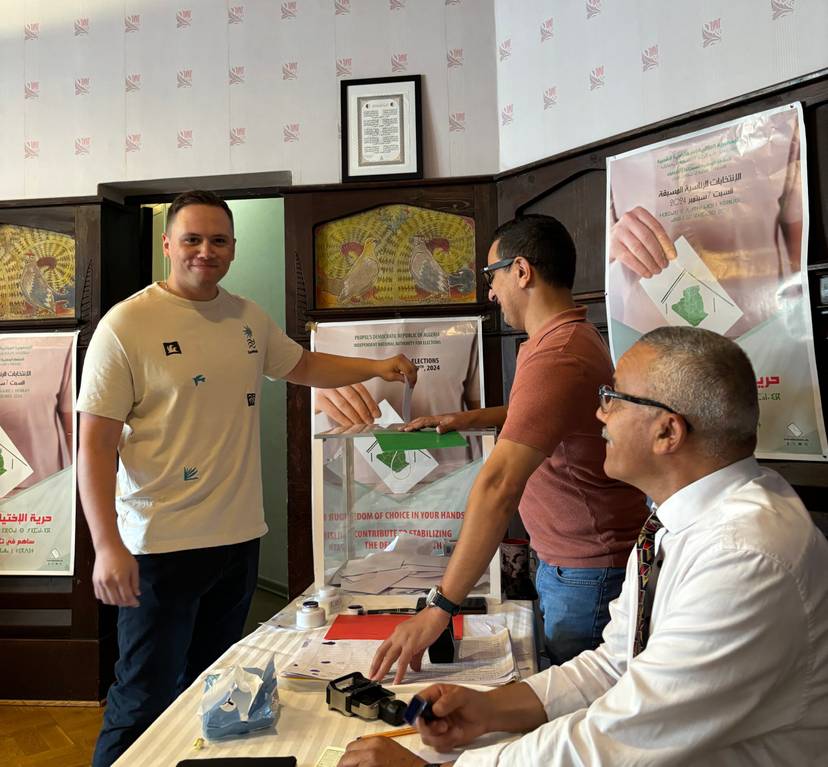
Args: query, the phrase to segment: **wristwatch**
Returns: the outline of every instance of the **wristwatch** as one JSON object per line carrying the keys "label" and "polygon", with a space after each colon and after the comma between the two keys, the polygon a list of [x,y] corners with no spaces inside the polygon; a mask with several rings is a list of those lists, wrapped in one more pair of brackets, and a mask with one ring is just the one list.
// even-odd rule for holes
{"label": "wristwatch", "polygon": [[429,592],[426,598],[426,607],[438,607],[452,616],[458,615],[461,610],[461,606],[453,602],[441,593],[439,586],[434,586]]}

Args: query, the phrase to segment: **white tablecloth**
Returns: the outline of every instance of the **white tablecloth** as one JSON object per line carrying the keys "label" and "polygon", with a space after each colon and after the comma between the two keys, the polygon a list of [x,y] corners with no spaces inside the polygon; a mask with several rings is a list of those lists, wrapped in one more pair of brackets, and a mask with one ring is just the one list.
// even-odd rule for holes
{"label": "white tablecloth", "polygon": [[[220,742],[206,742],[201,750],[194,749],[194,743],[202,734],[198,712],[206,670],[116,762],[116,767],[173,767],[181,760],[228,756],[267,756],[294,755],[299,767],[312,767],[326,746],[344,746],[356,737],[391,728],[383,722],[374,723],[328,710],[323,687],[313,682],[313,689],[302,690],[304,683],[279,679],[279,696],[281,707],[276,727],[242,737]],[[309,632],[273,628],[265,623],[228,650],[212,668],[236,665],[264,668],[272,655],[277,669],[281,669],[299,648]],[[532,603],[506,601],[500,604],[489,603],[489,613],[505,615],[510,631],[517,665],[523,678],[536,672]],[[396,739],[399,743],[421,755],[425,760],[446,761],[450,756],[439,756],[423,745],[417,734]],[[390,688],[405,700],[423,685],[403,685]],[[480,746],[493,741],[487,738]],[[313,631],[324,632],[328,627]]]}

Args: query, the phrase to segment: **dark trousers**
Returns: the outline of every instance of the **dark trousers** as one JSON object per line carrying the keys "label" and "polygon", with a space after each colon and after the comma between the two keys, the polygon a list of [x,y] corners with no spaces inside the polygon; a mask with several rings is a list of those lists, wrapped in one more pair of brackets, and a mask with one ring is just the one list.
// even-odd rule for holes
{"label": "dark trousers", "polygon": [[109,767],[197,677],[234,643],[240,639],[257,580],[259,543],[258,539],[238,544],[160,554],[139,555],[140,607],[119,609],[118,626],[119,659],[115,667],[116,680],[109,690],[102,728],[95,749],[92,767]]}

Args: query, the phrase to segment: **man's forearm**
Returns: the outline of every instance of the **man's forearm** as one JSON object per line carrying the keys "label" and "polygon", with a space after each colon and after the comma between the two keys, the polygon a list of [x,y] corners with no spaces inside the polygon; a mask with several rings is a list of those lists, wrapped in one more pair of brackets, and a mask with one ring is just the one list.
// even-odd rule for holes
{"label": "man's forearm", "polygon": [[441,585],[443,593],[451,600],[458,603],[464,599],[487,568],[496,551],[517,506],[523,489],[523,484],[518,485],[490,470],[489,464],[485,464],[469,496],[460,537],[448,565]]}
{"label": "man's forearm", "polygon": [[479,428],[502,427],[505,422],[507,413],[507,406],[498,406],[496,407],[481,408],[467,411],[464,415],[467,418],[468,428]]}
{"label": "man's forearm", "polygon": [[521,682],[506,685],[486,693],[491,712],[488,727],[489,732],[500,731],[504,732],[521,733],[533,731],[548,721],[543,705],[531,687]]}
{"label": "man's forearm", "polygon": [[317,352],[310,352],[306,351],[297,365],[287,378],[290,382],[321,388],[334,388],[361,382],[374,377],[378,374],[378,361],[359,357],[348,357]]}

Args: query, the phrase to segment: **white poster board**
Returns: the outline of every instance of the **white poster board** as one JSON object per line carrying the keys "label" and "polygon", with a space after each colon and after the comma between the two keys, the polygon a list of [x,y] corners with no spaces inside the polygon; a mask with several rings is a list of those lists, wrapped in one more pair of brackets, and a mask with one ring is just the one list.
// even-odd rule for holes
{"label": "white poster board", "polygon": [[[379,412],[372,426],[365,426],[366,436],[353,439],[353,464],[345,470],[345,440],[313,440],[314,472],[313,495],[314,517],[314,551],[317,586],[324,583],[332,564],[384,550],[398,534],[422,538],[430,555],[446,555],[459,535],[466,499],[483,459],[483,452],[492,449],[493,437],[486,437],[475,446],[409,450],[395,455],[393,460],[383,460],[371,430],[418,417],[484,407],[481,317],[458,317],[319,323],[311,335],[312,351],[384,359],[402,352],[418,366],[418,382],[411,391],[401,382],[389,383],[376,378],[364,384]],[[353,426],[343,411],[321,401],[330,393],[316,388],[312,392],[312,434]],[[324,472],[340,475],[342,488],[321,481]],[[499,599],[499,562],[489,583]]]}
{"label": "white poster board", "polygon": [[0,575],[68,575],[73,574],[76,500],[75,369],[77,332],[59,333],[9,333],[0,335]]}
{"label": "white poster board", "polygon": [[[760,411],[757,456],[761,458],[828,461],[828,449],[816,370],[807,272],[808,206],[805,136],[801,105],[790,104],[608,158],[606,291],[612,357],[616,361],[643,334],[662,325],[687,325],[709,329],[735,340],[748,355],[756,372]],[[662,271],[645,279],[619,260],[625,224],[644,211],[652,216],[674,244],[677,257]]]}

